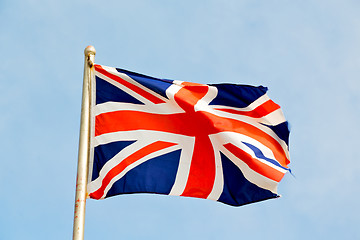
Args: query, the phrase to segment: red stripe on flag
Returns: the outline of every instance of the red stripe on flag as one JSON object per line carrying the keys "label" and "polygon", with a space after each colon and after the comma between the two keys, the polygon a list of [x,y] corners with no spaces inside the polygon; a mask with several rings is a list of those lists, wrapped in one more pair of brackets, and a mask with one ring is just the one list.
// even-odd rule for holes
{"label": "red stripe on flag", "polygon": [[252,157],[252,156],[243,150],[234,145],[230,143],[224,145],[224,147],[250,167],[251,169],[264,176],[277,182],[280,182],[284,175],[285,174],[263,163],[257,159]]}
{"label": "red stripe on flag", "polygon": [[254,139],[258,141],[270,149],[273,153],[277,161],[284,167],[288,168],[287,164],[291,163],[290,162],[286,155],[284,150],[280,143],[271,136],[260,129],[250,124],[240,121],[228,118],[222,118],[211,114],[207,114],[208,118],[213,122],[215,127],[221,131],[228,131],[237,132],[247,136]]}
{"label": "red stripe on flag", "polygon": [[253,110],[249,111],[244,111],[232,109],[215,108],[217,109],[215,110],[219,110],[230,113],[235,114],[243,115],[255,118],[260,118],[265,116],[274,111],[281,108],[280,107],[280,106],[272,101],[273,100],[269,100],[264,103],[260,105]]}
{"label": "red stripe on flag", "polygon": [[132,84],[129,82],[120,77],[108,72],[100,65],[95,65],[95,70],[100,73],[113,80],[117,82],[135,92],[139,94],[150,101],[155,104],[163,103],[165,102],[161,99],[152,94],[137,86]]}
{"label": "red stripe on flag", "polygon": [[191,136],[207,135],[226,131],[237,132],[250,137],[260,142],[272,150],[276,159],[282,166],[287,167],[290,161],[287,158],[283,148],[273,137],[256,127],[244,122],[228,118],[220,117],[206,112],[184,113],[165,115],[158,115],[147,113],[132,111],[118,111],[105,113],[96,116],[95,125],[95,136],[118,131],[147,130],[161,131]]}
{"label": "red stripe on flag", "polygon": [[162,141],[157,141],[135,152],[126,158],[117,165],[110,170],[102,180],[102,184],[100,188],[94,192],[89,194],[90,197],[96,199],[100,199],[104,194],[106,188],[113,178],[114,178],[121,173],[124,169],[138,160],[142,158],[151,153],[176,145],[175,143],[164,142]]}
{"label": "red stripe on flag", "polygon": [[201,99],[206,95],[209,89],[209,87],[205,85],[199,85],[201,84],[194,85],[190,85],[186,82],[187,85],[183,87],[175,94],[174,98],[178,105],[188,113],[195,112],[194,107],[198,102]]}
{"label": "red stripe on flag", "polygon": [[215,158],[213,148],[210,140],[208,136],[197,136],[195,139],[195,144],[194,149],[189,175],[185,189],[181,196],[195,197],[200,198],[207,198],[211,192],[214,184],[215,174]]}
{"label": "red stripe on flag", "polygon": [[103,113],[97,116],[95,122],[95,136],[97,136],[108,133],[121,131],[144,130],[150,130],[168,132],[177,133],[181,134],[181,126],[183,125],[182,120],[184,120],[183,114],[179,114],[165,115],[148,113],[133,111],[118,111],[114,112]]}

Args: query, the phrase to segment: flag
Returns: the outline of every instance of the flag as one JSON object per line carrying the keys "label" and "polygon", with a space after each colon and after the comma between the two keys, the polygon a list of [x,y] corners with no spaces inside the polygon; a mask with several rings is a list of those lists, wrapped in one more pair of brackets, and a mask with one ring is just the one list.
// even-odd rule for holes
{"label": "flag", "polygon": [[266,95],[267,88],[262,86],[257,87],[246,85],[224,84],[201,84],[156,78],[116,68],[95,65],[95,77],[92,84],[91,158],[89,164],[89,174],[88,193],[90,198],[101,199],[120,194],[141,193],[151,193],[209,199],[236,206],[278,197],[277,185],[289,169],[288,139],[289,135],[288,125],[279,106]]}

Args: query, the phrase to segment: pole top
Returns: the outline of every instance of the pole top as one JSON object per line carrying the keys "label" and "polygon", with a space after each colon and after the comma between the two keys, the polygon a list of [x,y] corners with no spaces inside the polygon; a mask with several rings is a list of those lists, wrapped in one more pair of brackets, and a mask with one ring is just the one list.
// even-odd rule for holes
{"label": "pole top", "polygon": [[84,51],[85,56],[94,55],[96,54],[96,50],[95,50],[94,46],[90,45],[86,47]]}

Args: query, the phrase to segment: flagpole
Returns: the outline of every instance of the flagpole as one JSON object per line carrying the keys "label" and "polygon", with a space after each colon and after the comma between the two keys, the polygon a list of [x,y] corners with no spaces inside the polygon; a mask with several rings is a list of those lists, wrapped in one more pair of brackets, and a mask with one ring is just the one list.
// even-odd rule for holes
{"label": "flagpole", "polygon": [[73,236],[73,240],[84,240],[85,211],[86,201],[86,192],[88,176],[88,163],[89,159],[90,139],[90,109],[91,101],[90,97],[91,87],[91,79],[93,75],[94,67],[94,60],[96,52],[95,48],[93,46],[89,46],[84,49],[85,59],[84,66],[83,89],[82,96],[81,117],[80,130],[77,174],[75,204],[74,215]]}

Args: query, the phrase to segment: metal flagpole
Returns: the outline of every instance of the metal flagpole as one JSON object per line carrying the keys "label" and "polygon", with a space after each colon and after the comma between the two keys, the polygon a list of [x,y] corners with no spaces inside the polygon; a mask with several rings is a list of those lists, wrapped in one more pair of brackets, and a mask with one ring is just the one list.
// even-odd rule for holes
{"label": "metal flagpole", "polygon": [[81,116],[80,133],[79,142],[78,163],[77,174],[76,189],[75,206],[74,215],[73,236],[73,240],[84,240],[85,211],[86,201],[86,192],[88,176],[89,148],[90,150],[90,113],[91,99],[90,95],[91,91],[91,85],[90,83],[93,76],[94,66],[93,68],[96,51],[93,46],[89,46],[84,49],[85,58],[84,69],[83,86],[82,99]]}

